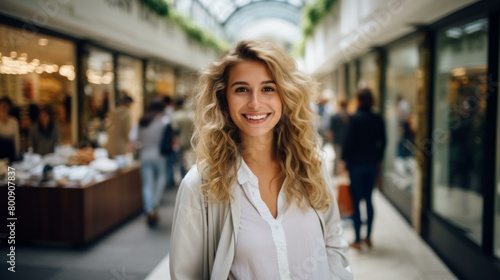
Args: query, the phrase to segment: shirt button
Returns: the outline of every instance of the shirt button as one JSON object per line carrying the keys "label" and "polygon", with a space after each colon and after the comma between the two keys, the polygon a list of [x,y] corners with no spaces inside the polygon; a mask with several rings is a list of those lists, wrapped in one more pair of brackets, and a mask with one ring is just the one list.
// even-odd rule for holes
{"label": "shirt button", "polygon": [[275,225],[274,227],[276,231],[277,230],[279,229],[279,225]]}

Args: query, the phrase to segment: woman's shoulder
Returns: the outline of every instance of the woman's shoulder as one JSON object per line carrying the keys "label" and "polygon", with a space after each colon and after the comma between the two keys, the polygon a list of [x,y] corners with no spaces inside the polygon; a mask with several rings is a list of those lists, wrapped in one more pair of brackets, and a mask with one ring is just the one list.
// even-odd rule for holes
{"label": "woman's shoulder", "polygon": [[201,205],[203,200],[203,196],[200,189],[202,184],[202,180],[201,175],[196,165],[189,170],[182,180],[179,187],[178,191],[177,196],[180,201],[185,204],[192,204]]}
{"label": "woman's shoulder", "polygon": [[198,165],[193,165],[183,178],[179,187],[180,188],[182,189],[199,190],[202,184],[202,177],[197,166]]}

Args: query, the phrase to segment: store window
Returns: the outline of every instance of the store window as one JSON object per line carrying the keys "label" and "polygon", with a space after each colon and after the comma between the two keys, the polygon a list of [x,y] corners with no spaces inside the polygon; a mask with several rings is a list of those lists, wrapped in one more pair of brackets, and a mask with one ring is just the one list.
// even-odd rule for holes
{"label": "store window", "polygon": [[117,98],[127,95],[131,97],[134,101],[130,108],[132,125],[136,124],[142,115],[144,110],[143,74],[143,62],[139,59],[134,58],[127,56],[122,55],[118,56],[117,71],[117,82],[118,94]]}
{"label": "store window", "polygon": [[418,48],[416,40],[410,40],[388,49],[386,77],[386,93],[384,103],[384,115],[386,126],[387,143],[384,161],[384,182],[390,189],[403,191],[411,196],[413,194],[415,183],[415,170],[416,168],[414,139],[417,126],[416,120],[417,84],[417,73],[419,65],[419,59]]}
{"label": "store window", "polygon": [[176,95],[178,96],[187,97],[191,96],[194,92],[194,89],[197,83],[199,77],[197,72],[195,71],[184,69],[179,69],[176,73],[176,86],[175,84],[176,91]]}
{"label": "store window", "polygon": [[20,144],[20,155],[34,145],[30,139],[30,128],[36,124],[39,118],[38,113],[40,109],[48,109],[53,113],[54,124],[59,127],[59,145],[72,144],[76,141],[76,113],[74,109],[76,87],[75,80],[75,46],[73,42],[52,36],[39,33],[27,33],[19,29],[4,25],[0,25],[0,98],[7,97],[13,102],[13,114],[19,121],[21,139]]}
{"label": "store window", "polygon": [[114,106],[114,66],[112,53],[93,46],[87,46],[87,55],[84,59],[85,75],[85,81],[84,90],[85,96],[83,101],[83,105],[81,117],[85,128],[85,132],[84,139],[96,146],[103,146],[100,136],[105,131],[105,119],[107,114]]}
{"label": "store window", "polygon": [[436,50],[436,63],[434,97],[434,116],[432,168],[432,210],[447,220],[477,244],[481,244],[482,230],[483,186],[482,165],[484,156],[482,147],[484,139],[485,125],[485,115],[487,98],[487,51],[488,41],[487,32],[488,20],[480,19],[463,24],[451,26],[442,30],[437,33]]}
{"label": "store window", "polygon": [[358,83],[358,87],[363,88],[369,88],[372,92],[375,98],[375,103],[374,107],[378,109],[378,103],[380,99],[379,88],[379,84],[378,80],[379,80],[377,68],[376,54],[372,53],[364,56],[360,59],[360,78]]}
{"label": "store window", "polygon": [[173,98],[177,95],[175,88],[175,74],[174,69],[158,62],[152,61],[147,62],[146,75],[146,87],[145,98],[146,104],[150,102],[153,97],[160,96],[169,96]]}

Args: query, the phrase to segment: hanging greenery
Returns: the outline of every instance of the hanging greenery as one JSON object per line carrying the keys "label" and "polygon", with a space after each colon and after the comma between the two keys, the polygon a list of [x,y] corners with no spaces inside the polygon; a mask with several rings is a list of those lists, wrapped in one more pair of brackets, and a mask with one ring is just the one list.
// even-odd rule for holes
{"label": "hanging greenery", "polygon": [[168,4],[163,0],[140,0],[140,4],[141,3],[155,13],[164,18],[172,21],[178,24],[186,33],[190,38],[203,45],[208,46],[214,48],[217,52],[221,52],[227,49],[227,43],[217,39],[211,34],[195,25],[191,20],[183,16],[179,13],[174,10],[169,8]]}
{"label": "hanging greenery", "polygon": [[189,37],[193,39],[203,45],[206,45],[212,47],[219,52],[223,51],[227,49],[227,43],[217,39],[210,33],[202,29],[197,26],[189,19],[183,16],[179,12],[171,11],[171,19],[178,24],[179,24]]}
{"label": "hanging greenery", "polygon": [[169,8],[167,4],[164,0],[140,0],[141,3],[156,13],[161,16],[167,16],[169,13]]}
{"label": "hanging greenery", "polygon": [[314,30],[323,18],[331,9],[333,5],[338,0],[315,0],[305,5],[303,9],[303,14],[302,29],[304,37],[308,37],[312,35]]}
{"label": "hanging greenery", "polygon": [[305,40],[313,34],[315,29],[320,22],[331,9],[338,0],[313,0],[304,6],[303,11],[303,16],[301,25],[302,31],[302,39],[296,44],[295,49],[299,55],[303,56],[305,49]]}

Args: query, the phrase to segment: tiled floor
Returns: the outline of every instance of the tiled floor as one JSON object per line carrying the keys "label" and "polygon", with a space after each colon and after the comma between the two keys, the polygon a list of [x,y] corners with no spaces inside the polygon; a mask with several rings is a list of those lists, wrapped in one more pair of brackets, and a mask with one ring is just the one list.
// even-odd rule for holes
{"label": "tiled floor", "polygon": [[[355,278],[361,280],[399,280],[403,279],[420,280],[450,280],[456,278],[422,239],[416,233],[386,199],[381,193],[375,192],[374,197],[374,202],[376,214],[372,238],[373,246],[372,250],[366,249],[360,251],[350,250],[350,258]],[[345,231],[345,237],[347,240],[355,234],[351,225],[346,223],[344,227]]]}

